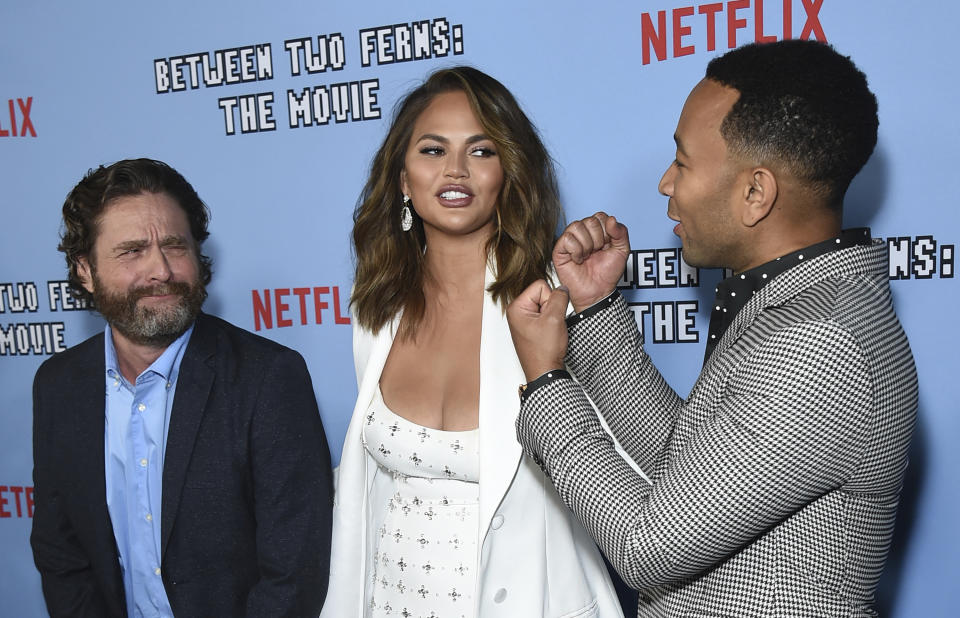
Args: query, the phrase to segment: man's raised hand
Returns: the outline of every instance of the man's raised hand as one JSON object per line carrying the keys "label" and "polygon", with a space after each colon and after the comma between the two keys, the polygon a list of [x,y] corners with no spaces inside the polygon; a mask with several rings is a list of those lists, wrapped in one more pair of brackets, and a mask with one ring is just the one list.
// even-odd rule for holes
{"label": "man's raised hand", "polygon": [[627,228],[605,213],[599,211],[592,216],[569,224],[556,243],[552,257],[554,266],[561,283],[568,288],[571,301],[575,310],[579,311],[601,300],[613,292],[622,276],[630,249]]}

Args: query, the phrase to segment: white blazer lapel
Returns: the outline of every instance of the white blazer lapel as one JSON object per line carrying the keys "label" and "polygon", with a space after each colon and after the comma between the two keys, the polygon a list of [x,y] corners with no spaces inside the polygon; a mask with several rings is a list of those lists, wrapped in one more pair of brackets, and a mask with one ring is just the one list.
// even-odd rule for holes
{"label": "white blazer lapel", "polygon": [[[480,537],[481,543],[489,524],[513,480],[521,458],[522,450],[516,439],[515,421],[519,412],[519,402],[517,387],[524,382],[523,372],[516,354],[505,315],[489,294],[484,294],[480,354],[479,424],[480,428],[480,486],[479,511]],[[485,286],[489,286],[494,280],[492,269],[487,267]]]}
{"label": "white blazer lapel", "polygon": [[353,350],[358,382],[358,397],[345,437],[340,463],[337,469],[329,587],[331,591],[321,614],[321,618],[339,618],[343,616],[363,616],[366,558],[366,499],[372,473],[367,464],[367,457],[361,437],[366,411],[373,397],[394,337],[395,330],[399,320],[399,316],[375,335],[359,327],[354,327]]}
{"label": "white blazer lapel", "polygon": [[[357,499],[362,502],[366,493],[365,454],[361,439],[361,434],[366,411],[378,386],[380,377],[391,347],[400,317],[398,315],[391,323],[386,325],[376,336],[361,328],[354,329],[354,356],[358,385],[358,396],[345,439],[338,478],[338,495]],[[347,461],[350,465],[342,465]]]}

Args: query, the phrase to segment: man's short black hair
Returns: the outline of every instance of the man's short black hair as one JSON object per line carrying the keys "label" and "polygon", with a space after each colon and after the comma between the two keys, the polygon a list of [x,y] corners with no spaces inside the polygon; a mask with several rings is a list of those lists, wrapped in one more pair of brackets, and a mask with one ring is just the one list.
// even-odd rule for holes
{"label": "man's short black hair", "polygon": [[741,47],[711,61],[706,69],[706,78],[739,91],[739,97],[723,121],[720,131],[732,153],[766,164],[779,163],[823,197],[827,205],[840,210],[848,185],[871,156],[877,140],[878,119],[876,98],[868,87],[866,77],[848,57],[840,55],[829,45],[813,41],[788,40],[767,44],[751,44]]}

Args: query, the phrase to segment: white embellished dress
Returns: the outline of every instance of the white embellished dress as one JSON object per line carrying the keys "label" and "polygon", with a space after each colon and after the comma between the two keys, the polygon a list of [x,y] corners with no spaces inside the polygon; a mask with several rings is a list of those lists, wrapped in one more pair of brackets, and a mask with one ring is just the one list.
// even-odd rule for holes
{"label": "white embellished dress", "polygon": [[377,388],[363,425],[362,438],[364,446],[379,468],[371,489],[367,547],[373,552],[364,615],[370,618],[474,618],[478,554],[479,455],[479,431],[445,431],[424,427],[400,417],[387,408]]}

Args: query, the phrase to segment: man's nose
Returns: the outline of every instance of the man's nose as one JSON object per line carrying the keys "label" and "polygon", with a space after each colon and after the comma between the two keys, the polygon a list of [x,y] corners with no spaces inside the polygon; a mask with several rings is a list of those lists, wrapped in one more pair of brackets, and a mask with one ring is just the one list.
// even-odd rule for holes
{"label": "man's nose", "polygon": [[672,197],[674,188],[674,181],[676,170],[675,162],[671,162],[671,163],[663,174],[658,186],[658,192],[667,197]]}
{"label": "man's nose", "polygon": [[163,250],[158,247],[151,247],[148,253],[148,279],[156,281],[168,281],[172,275],[172,271],[168,259]]}

